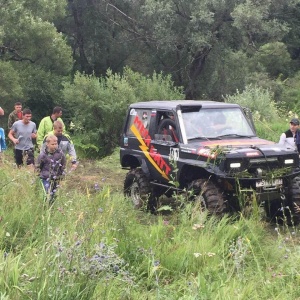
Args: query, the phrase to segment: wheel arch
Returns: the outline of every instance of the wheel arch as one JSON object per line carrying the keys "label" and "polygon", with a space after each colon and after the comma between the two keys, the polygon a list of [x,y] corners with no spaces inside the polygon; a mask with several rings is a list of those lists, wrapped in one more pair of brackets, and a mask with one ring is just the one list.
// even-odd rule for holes
{"label": "wheel arch", "polygon": [[139,156],[131,155],[127,154],[123,156],[121,160],[121,166],[127,168],[125,167],[130,167],[131,169],[136,168],[141,166],[141,164]]}
{"label": "wheel arch", "polygon": [[140,167],[144,173],[148,176],[150,175],[149,170],[145,159],[137,155],[123,155],[121,163],[122,167],[133,169]]}
{"label": "wheel arch", "polygon": [[179,181],[181,184],[181,188],[187,187],[191,182],[197,179],[207,179],[213,175],[210,173],[204,168],[197,166],[185,165],[181,168],[179,176]]}

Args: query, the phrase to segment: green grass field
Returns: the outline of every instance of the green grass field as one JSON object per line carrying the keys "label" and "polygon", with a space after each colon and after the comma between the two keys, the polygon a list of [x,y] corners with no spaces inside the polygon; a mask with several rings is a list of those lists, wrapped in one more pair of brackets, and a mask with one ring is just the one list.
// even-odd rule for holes
{"label": "green grass field", "polygon": [[[59,190],[57,199],[51,209],[43,201],[42,190],[37,176],[28,168],[17,169],[13,167],[11,152],[8,152],[0,161],[0,299],[42,299],[95,299],[138,299],[274,299],[300,299],[300,234],[299,227],[265,223],[263,212],[255,206],[249,218],[242,215],[224,217],[220,220],[213,217],[208,218],[197,203],[190,203],[167,214],[153,215],[143,211],[133,210],[130,201],[122,196],[122,186],[125,172],[119,168],[118,150],[111,156],[99,161],[82,161],[76,171],[67,175]],[[100,188],[95,189],[95,182]]]}

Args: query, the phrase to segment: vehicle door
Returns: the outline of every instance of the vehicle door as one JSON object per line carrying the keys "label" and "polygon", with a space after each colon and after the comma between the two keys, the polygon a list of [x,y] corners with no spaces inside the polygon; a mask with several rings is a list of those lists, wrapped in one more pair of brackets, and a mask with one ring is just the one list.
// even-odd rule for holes
{"label": "vehicle door", "polygon": [[179,143],[181,138],[179,134],[179,128],[178,123],[176,119],[176,114],[170,110],[154,110],[151,114],[151,119],[153,119],[153,123],[151,120],[150,131],[152,137],[151,142],[149,149],[149,165],[151,176],[154,180],[165,183],[169,182],[172,178],[172,174],[176,166],[176,162],[179,157]]}

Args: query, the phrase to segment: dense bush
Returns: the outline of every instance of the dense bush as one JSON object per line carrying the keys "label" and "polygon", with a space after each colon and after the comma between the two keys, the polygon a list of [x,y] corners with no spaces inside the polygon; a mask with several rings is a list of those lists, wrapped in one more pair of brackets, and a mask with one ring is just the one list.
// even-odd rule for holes
{"label": "dense bush", "polygon": [[248,85],[241,93],[238,89],[234,95],[226,95],[224,98],[225,102],[232,103],[236,103],[242,106],[242,107],[246,107],[250,108],[255,118],[262,121],[263,120],[268,121],[275,122],[279,120],[279,112],[275,102],[274,102],[272,93],[268,89],[264,89],[258,86],[252,85]]}
{"label": "dense bush", "polygon": [[109,70],[106,77],[98,78],[93,75],[88,75],[77,73],[72,84],[68,83],[64,84],[64,98],[73,111],[75,127],[75,139],[77,147],[79,148],[89,156],[103,156],[111,153],[118,143],[122,126],[125,118],[127,109],[129,104],[133,102],[166,99],[184,99],[180,89],[174,87],[170,77],[155,73],[150,77],[145,77],[125,67],[123,74],[113,74]]}

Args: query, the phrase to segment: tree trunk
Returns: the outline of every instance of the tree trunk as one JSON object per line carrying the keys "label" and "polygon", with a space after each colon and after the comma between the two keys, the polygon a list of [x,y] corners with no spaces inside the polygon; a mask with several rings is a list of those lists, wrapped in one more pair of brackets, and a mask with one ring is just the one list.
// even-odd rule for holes
{"label": "tree trunk", "polygon": [[89,74],[92,72],[91,67],[85,54],[85,49],[84,51],[85,46],[84,37],[82,30],[83,25],[84,27],[83,18],[83,12],[84,8],[79,5],[77,4],[79,3],[73,0],[69,0],[69,3],[74,21],[75,29],[74,27],[75,39],[75,43],[73,46],[73,58],[76,51],[76,49],[78,49],[79,55],[79,61],[78,61],[80,66],[79,68],[81,72],[85,72]]}
{"label": "tree trunk", "polygon": [[211,49],[211,47],[205,47],[203,50],[199,51],[193,55],[193,60],[190,67],[189,76],[189,83],[185,92],[185,98],[188,99],[192,100],[196,98],[197,92],[197,85],[196,87],[198,77],[200,76],[203,70],[205,65],[206,59]]}

